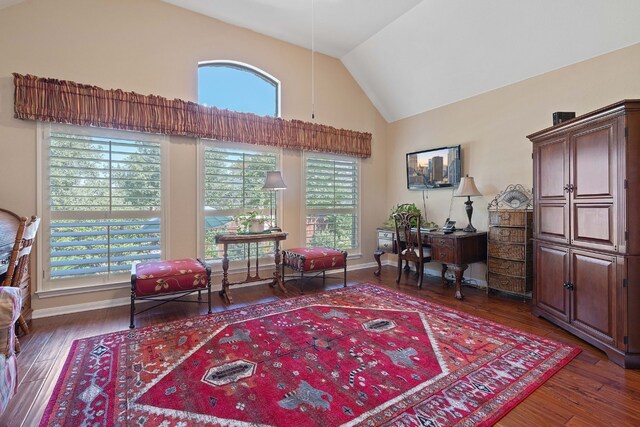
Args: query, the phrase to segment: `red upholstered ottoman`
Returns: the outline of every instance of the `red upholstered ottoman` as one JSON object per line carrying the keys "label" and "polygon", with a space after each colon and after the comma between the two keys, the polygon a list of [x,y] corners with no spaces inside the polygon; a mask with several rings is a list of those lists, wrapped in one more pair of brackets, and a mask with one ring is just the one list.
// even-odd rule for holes
{"label": "red upholstered ottoman", "polygon": [[[166,303],[177,300],[181,302],[195,302],[188,300],[179,300],[183,297],[197,291],[198,295],[198,303],[201,299],[201,290],[206,289],[208,298],[208,313],[211,313],[211,299],[210,294],[211,286],[210,279],[211,269],[202,261],[198,259],[187,258],[183,259],[137,263],[132,266],[131,275],[131,317],[130,328],[134,328],[134,315]],[[142,300],[160,301],[162,302],[139,312],[135,312],[135,300]],[[160,298],[166,295],[177,295],[173,298]]]}
{"label": "red upholstered ottoman", "polygon": [[326,270],[343,269],[344,273],[344,287],[347,287],[347,251],[323,247],[302,247],[283,250],[282,253],[283,260],[282,265],[282,276],[285,277],[285,266],[290,268],[300,273],[301,293],[303,293],[303,282],[305,273],[322,273],[324,281]]}

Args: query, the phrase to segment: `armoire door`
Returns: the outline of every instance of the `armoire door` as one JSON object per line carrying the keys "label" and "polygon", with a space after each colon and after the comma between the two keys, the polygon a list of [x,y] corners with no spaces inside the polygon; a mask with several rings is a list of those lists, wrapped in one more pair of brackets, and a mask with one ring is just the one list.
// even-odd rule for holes
{"label": "armoire door", "polygon": [[535,215],[534,238],[565,244],[569,244],[569,159],[568,140],[565,136],[544,141],[534,144],[533,152],[534,160],[534,209]]}
{"label": "armoire door", "polygon": [[539,309],[565,322],[569,322],[570,318],[570,295],[567,286],[569,282],[569,250],[567,247],[536,241],[534,244],[534,254],[535,262],[533,304]]}
{"label": "armoire door", "polygon": [[618,219],[617,210],[618,164],[617,160],[618,152],[617,146],[618,118],[614,118],[603,122],[599,122],[570,134],[570,169],[571,173],[570,184],[571,216],[571,245],[598,250],[616,251],[618,238],[615,232]]}
{"label": "armoire door", "polygon": [[571,295],[572,299],[571,322],[573,326],[590,335],[602,342],[615,346],[616,326],[617,280],[618,258],[614,255],[577,250],[573,249],[571,253]]}

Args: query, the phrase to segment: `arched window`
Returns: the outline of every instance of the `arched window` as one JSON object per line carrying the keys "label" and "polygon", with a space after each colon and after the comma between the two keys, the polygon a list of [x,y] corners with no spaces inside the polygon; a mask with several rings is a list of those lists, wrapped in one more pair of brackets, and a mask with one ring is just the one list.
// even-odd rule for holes
{"label": "arched window", "polygon": [[[215,234],[238,231],[241,225],[236,218],[249,212],[255,212],[267,220],[267,225],[272,225],[271,194],[262,190],[267,172],[280,169],[280,149],[274,148],[202,139],[200,144],[199,157],[200,166],[201,223],[199,243],[200,255],[211,262],[222,262],[222,253],[215,241]],[[264,116],[280,117],[280,83],[276,78],[253,66],[233,61],[209,61],[198,63],[198,103],[241,112],[246,112]],[[244,245],[232,245],[228,255],[230,260],[239,260],[248,256]],[[273,242],[261,242],[257,251],[262,255],[273,254]],[[276,193],[275,202],[276,206],[280,203]]]}
{"label": "arched window", "polygon": [[227,109],[239,112],[250,112],[258,115],[280,117],[280,82],[275,78],[264,71],[250,65],[234,61],[223,60],[225,61],[208,61],[199,63],[198,72],[198,103],[223,109]]}

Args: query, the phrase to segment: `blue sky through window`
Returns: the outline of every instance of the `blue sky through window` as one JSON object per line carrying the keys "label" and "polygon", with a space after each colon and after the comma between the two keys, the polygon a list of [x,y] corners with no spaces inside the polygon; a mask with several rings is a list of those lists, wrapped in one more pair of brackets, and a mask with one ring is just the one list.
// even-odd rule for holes
{"label": "blue sky through window", "polygon": [[198,68],[198,103],[206,105],[241,112],[249,112],[264,116],[277,116],[277,84],[260,77],[255,71],[226,64],[217,64],[215,65],[203,65]]}

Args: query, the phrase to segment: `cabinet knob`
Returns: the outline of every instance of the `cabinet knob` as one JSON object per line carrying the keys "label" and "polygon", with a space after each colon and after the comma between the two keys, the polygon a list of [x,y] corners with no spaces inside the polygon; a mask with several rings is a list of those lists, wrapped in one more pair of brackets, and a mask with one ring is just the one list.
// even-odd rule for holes
{"label": "cabinet knob", "polygon": [[574,288],[574,284],[570,282],[564,282],[563,287],[568,290],[573,290]]}
{"label": "cabinet knob", "polygon": [[564,191],[568,193],[572,193],[575,189],[575,186],[572,184],[566,184],[564,187]]}

